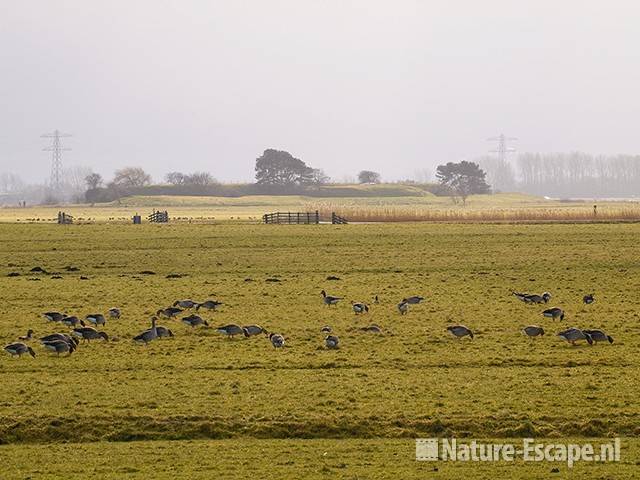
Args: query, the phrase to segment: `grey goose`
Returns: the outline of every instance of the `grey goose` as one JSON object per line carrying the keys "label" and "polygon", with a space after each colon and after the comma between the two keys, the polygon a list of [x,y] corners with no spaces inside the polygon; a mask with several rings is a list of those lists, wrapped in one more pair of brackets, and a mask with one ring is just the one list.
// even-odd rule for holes
{"label": "grey goose", "polygon": [[42,315],[49,321],[56,322],[57,322],[61,321],[67,315],[59,312],[47,312]]}
{"label": "grey goose", "polygon": [[197,303],[196,306],[196,310],[197,312],[200,308],[204,308],[209,310],[213,310],[215,311],[217,307],[223,305],[223,303],[215,300],[208,300],[206,301],[201,303]]}
{"label": "grey goose", "polygon": [[420,296],[412,296],[404,299],[402,301],[407,303],[411,305],[417,304],[421,303],[424,299],[424,297]]}
{"label": "grey goose", "polygon": [[351,302],[353,310],[355,314],[359,314],[368,313],[369,309],[368,305],[364,303],[360,302]]}
{"label": "grey goose", "polygon": [[99,331],[92,327],[80,327],[73,329],[72,334],[86,341],[88,341],[102,338],[107,342],[109,338],[105,332]]}
{"label": "grey goose", "polygon": [[543,328],[538,326],[532,325],[526,327],[522,330],[524,334],[530,337],[544,336],[545,332]]}
{"label": "grey goose", "polygon": [[454,326],[449,326],[447,327],[447,331],[448,331],[457,338],[459,339],[465,336],[469,336],[472,340],[474,337],[474,335],[472,331],[467,327],[463,325],[452,325]]}
{"label": "grey goose", "polygon": [[575,346],[575,342],[581,340],[585,340],[591,345],[593,345],[593,340],[591,336],[587,333],[579,329],[575,328],[570,328],[558,333],[558,336]]}
{"label": "grey goose", "polygon": [[58,356],[62,353],[67,353],[69,356],[76,348],[75,344],[71,342],[67,342],[60,340],[55,340],[42,343],[43,347],[52,352],[55,352]]}
{"label": "grey goose", "polygon": [[333,335],[328,335],[325,339],[325,344],[327,348],[332,349],[337,349],[339,346],[339,339],[337,336]]}
{"label": "grey goose", "polygon": [[157,330],[156,325],[157,317],[152,317],[151,322],[151,328],[142,332],[134,337],[133,336],[133,341],[140,343],[144,343],[145,345],[154,340],[158,338]]}
{"label": "grey goose", "polygon": [[79,343],[77,339],[69,335],[61,333],[54,333],[40,338],[40,342],[44,344],[45,343],[50,342],[61,341],[66,342],[75,346]]}
{"label": "grey goose", "polygon": [[555,320],[564,320],[565,316],[565,313],[561,308],[555,307],[543,311],[543,316],[549,318],[551,318]]}
{"label": "grey goose", "polygon": [[282,334],[272,333],[269,335],[269,339],[274,348],[280,348],[284,347],[285,343],[285,339]]}
{"label": "grey goose", "polygon": [[108,310],[108,314],[110,318],[115,319],[119,319],[121,315],[121,312],[119,308],[113,307]]}
{"label": "grey goose", "polygon": [[197,304],[198,303],[190,299],[186,299],[182,300],[178,300],[173,303],[173,307],[174,307],[178,306],[184,309],[189,309],[194,308]]}
{"label": "grey goose", "polygon": [[322,289],[321,294],[323,296],[323,300],[324,304],[328,306],[335,305],[341,300],[342,300],[342,297],[338,297],[327,295],[326,291]]}
{"label": "grey goose", "polygon": [[397,307],[401,315],[405,315],[408,312],[409,308],[409,303],[404,300],[397,305]]}
{"label": "grey goose", "polygon": [[584,332],[592,337],[593,341],[597,343],[600,342],[606,342],[613,343],[614,339],[609,335],[607,335],[604,331],[595,329],[596,330],[583,330]]}
{"label": "grey goose", "polygon": [[36,358],[36,355],[32,348],[28,346],[21,342],[17,342],[6,345],[4,348],[4,350],[13,356],[17,356],[19,357],[28,352],[32,357]]}
{"label": "grey goose", "polygon": [[216,328],[217,332],[227,336],[228,338],[232,338],[237,335],[244,335],[244,331],[241,327],[235,324],[230,324],[222,326]]}
{"label": "grey goose", "polygon": [[163,309],[159,309],[156,313],[157,316],[163,316],[167,318],[171,318],[176,316],[182,312],[183,312],[183,310],[179,308],[175,307],[168,307]]}
{"label": "grey goose", "polygon": [[181,322],[193,328],[197,326],[202,325],[209,326],[208,321],[204,320],[199,316],[195,314],[191,314],[191,315],[181,318]]}
{"label": "grey goose", "polygon": [[247,326],[243,326],[242,329],[245,337],[249,337],[261,334],[263,334],[267,335],[268,333],[265,329],[258,325],[249,325]]}
{"label": "grey goose", "polygon": [[96,314],[90,314],[85,317],[85,320],[97,326],[100,325],[106,325],[106,321],[105,316],[99,313],[94,313]]}
{"label": "grey goose", "polygon": [[80,324],[82,322],[75,316],[66,316],[60,321],[65,325],[70,327],[74,327]]}

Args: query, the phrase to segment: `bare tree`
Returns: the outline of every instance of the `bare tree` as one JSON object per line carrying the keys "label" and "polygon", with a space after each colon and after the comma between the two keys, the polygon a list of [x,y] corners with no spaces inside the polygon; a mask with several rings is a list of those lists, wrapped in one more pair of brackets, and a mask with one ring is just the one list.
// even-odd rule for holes
{"label": "bare tree", "polygon": [[207,172],[195,172],[191,174],[184,177],[184,183],[188,184],[195,185],[203,186],[212,184],[217,183],[211,174]]}
{"label": "bare tree", "polygon": [[85,177],[85,183],[87,187],[88,190],[94,190],[98,188],[103,185],[103,180],[102,176],[98,173],[91,173]]}
{"label": "bare tree", "polygon": [[26,186],[19,176],[10,172],[2,172],[0,175],[0,192],[5,193],[11,193],[20,191]]}
{"label": "bare tree", "polygon": [[112,182],[115,186],[127,188],[128,187],[140,187],[148,185],[151,183],[151,176],[145,172],[141,167],[126,167],[116,171]]}
{"label": "bare tree", "polygon": [[165,175],[165,181],[170,184],[175,185],[181,185],[186,183],[187,175],[184,174],[180,172],[170,172]]}
{"label": "bare tree", "polygon": [[[88,167],[84,166],[71,166],[63,169],[63,183],[65,191],[62,196],[66,198],[85,192],[86,180],[87,176],[91,174],[92,170]],[[58,196],[62,194],[62,192],[58,192]]]}

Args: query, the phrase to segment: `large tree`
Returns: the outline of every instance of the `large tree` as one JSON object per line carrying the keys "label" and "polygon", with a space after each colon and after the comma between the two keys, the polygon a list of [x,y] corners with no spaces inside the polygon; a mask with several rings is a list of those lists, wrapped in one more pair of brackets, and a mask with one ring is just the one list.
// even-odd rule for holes
{"label": "large tree", "polygon": [[86,176],[84,180],[88,190],[93,190],[98,188],[102,186],[103,181],[102,176],[98,173],[93,172]]}
{"label": "large tree", "polygon": [[314,183],[315,174],[314,169],[308,166],[301,160],[292,156],[289,152],[272,149],[267,149],[260,157],[256,159],[255,171],[257,184],[273,185],[283,185],[310,184]]}
{"label": "large tree", "polygon": [[466,204],[467,197],[472,194],[484,194],[490,192],[490,186],[485,182],[486,173],[474,162],[463,161],[459,163],[450,162],[444,165],[438,165],[436,173],[436,177],[439,182],[449,193],[456,203],[458,198],[462,199],[463,204]]}
{"label": "large tree", "polygon": [[374,171],[364,170],[359,172],[358,177],[358,182],[362,184],[380,183],[381,177],[379,173]]}
{"label": "large tree", "polygon": [[151,176],[145,172],[141,167],[126,167],[116,171],[112,182],[115,186],[127,188],[128,187],[139,187],[149,185],[151,182]]}

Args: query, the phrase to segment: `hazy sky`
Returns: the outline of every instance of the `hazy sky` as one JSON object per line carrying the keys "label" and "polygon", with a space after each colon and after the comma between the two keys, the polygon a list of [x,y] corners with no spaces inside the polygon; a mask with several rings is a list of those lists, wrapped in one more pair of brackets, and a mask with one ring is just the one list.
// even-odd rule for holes
{"label": "hazy sky", "polygon": [[94,0],[58,1],[0,0],[0,170],[17,172],[26,180],[42,181],[49,176],[50,155],[40,150],[48,144],[39,135],[57,129],[74,134],[66,143],[74,149],[63,158],[66,165],[88,165],[108,177],[115,168],[130,165],[143,166],[158,180],[168,171],[208,170],[219,180],[252,180],[255,159],[266,148],[284,149],[338,179],[367,167],[379,171],[388,179],[406,178],[435,164],[480,156],[492,147],[485,139],[501,132],[518,137],[518,151],[584,151],[592,153],[640,153],[640,1],[475,1],[342,0],[322,1],[230,0],[226,1]]}

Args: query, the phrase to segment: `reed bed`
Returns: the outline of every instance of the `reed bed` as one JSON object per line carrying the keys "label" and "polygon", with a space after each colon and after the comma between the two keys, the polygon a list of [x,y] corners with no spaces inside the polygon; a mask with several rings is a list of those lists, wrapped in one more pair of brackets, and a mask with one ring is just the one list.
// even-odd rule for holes
{"label": "reed bed", "polygon": [[321,217],[330,218],[332,211],[352,222],[513,222],[631,222],[640,221],[640,205],[620,206],[599,206],[595,214],[593,207],[577,206],[541,207],[517,208],[474,208],[460,207],[454,208],[403,206],[362,206],[348,205],[316,204],[309,208],[320,210]]}

